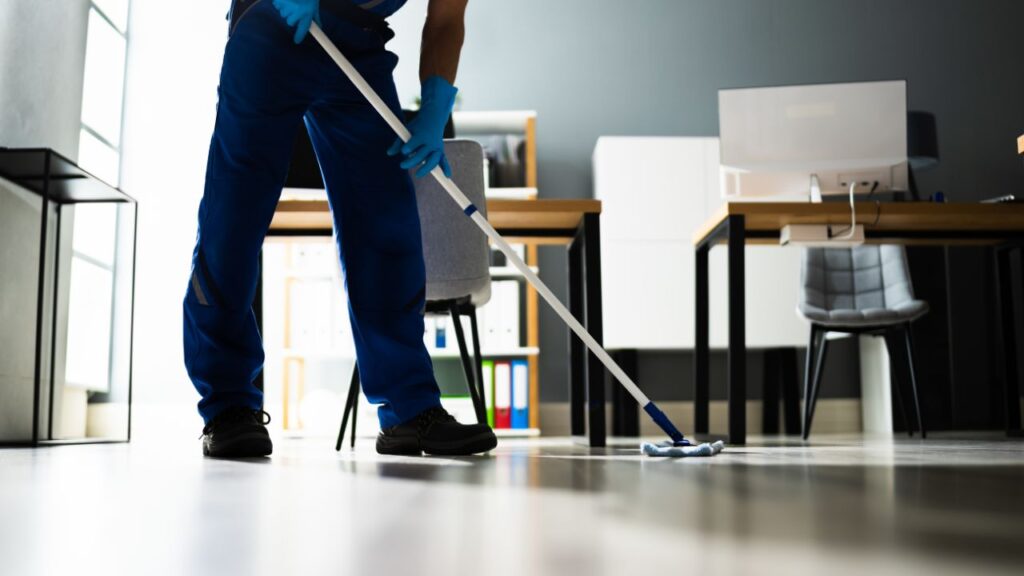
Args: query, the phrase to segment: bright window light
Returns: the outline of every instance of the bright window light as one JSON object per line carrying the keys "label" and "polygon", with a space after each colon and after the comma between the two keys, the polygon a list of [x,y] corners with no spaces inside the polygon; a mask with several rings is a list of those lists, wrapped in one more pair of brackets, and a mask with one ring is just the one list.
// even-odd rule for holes
{"label": "bright window light", "polygon": [[112,271],[80,257],[73,257],[71,265],[71,289],[69,305],[66,376],[66,384],[98,391],[107,391],[109,387],[109,372],[113,277]]}
{"label": "bright window light", "polygon": [[93,0],[93,4],[103,12],[119,30],[123,32],[127,30],[128,12],[128,0]]}
{"label": "bright window light", "polygon": [[113,204],[97,204],[81,203],[74,206],[72,249],[75,255],[84,256],[108,267],[113,267],[114,263],[117,225],[117,206]]}
{"label": "bright window light", "polygon": [[121,125],[126,43],[125,37],[119,32],[93,8],[90,13],[86,50],[82,110],[82,122],[115,147],[119,145]]}
{"label": "bright window light", "polygon": [[119,152],[97,138],[86,129],[82,129],[80,133],[78,165],[82,168],[113,186],[119,186],[119,177],[120,159]]}

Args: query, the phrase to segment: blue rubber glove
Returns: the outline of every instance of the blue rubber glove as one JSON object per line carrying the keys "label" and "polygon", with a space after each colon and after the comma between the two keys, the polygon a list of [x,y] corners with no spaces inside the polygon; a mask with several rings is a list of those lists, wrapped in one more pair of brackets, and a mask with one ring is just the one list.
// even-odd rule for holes
{"label": "blue rubber glove", "polygon": [[440,76],[431,76],[424,81],[421,88],[421,106],[417,115],[407,126],[411,134],[409,141],[404,143],[398,138],[387,152],[389,156],[402,155],[401,167],[406,170],[417,166],[416,176],[421,178],[429,174],[439,164],[447,176],[451,178],[451,169],[445,157],[443,144],[444,130],[453,108],[457,89]]}
{"label": "blue rubber glove", "polygon": [[314,20],[320,26],[319,5],[319,0],[273,0],[273,5],[288,25],[296,28],[294,43],[299,44],[304,40]]}

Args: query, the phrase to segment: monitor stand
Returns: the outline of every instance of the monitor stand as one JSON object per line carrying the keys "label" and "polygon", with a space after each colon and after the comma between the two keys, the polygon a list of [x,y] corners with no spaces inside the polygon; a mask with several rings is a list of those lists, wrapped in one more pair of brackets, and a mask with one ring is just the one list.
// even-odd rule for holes
{"label": "monitor stand", "polygon": [[822,195],[819,180],[817,174],[812,174],[810,180],[809,203],[822,203]]}

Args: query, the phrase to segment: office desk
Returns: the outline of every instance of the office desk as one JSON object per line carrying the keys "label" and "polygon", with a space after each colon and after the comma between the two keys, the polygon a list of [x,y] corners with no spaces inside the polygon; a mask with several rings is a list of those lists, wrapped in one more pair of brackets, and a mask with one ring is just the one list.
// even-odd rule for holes
{"label": "office desk", "polygon": [[[746,374],[744,246],[748,244],[778,244],[781,229],[788,224],[842,224],[850,222],[850,209],[847,203],[727,203],[693,235],[696,253],[695,424],[696,433],[708,433],[709,375],[708,253],[717,243],[728,246],[728,292],[729,314],[728,364],[728,396],[729,443],[744,444],[746,435],[745,411]],[[865,226],[865,237],[871,243],[922,245],[996,245],[997,298],[1002,322],[1002,353],[1005,375],[1006,424],[1008,431],[1018,431],[1020,427],[1016,333],[1011,265],[1012,252],[1007,245],[1024,239],[1024,204],[946,204],[901,202],[891,203],[857,202],[857,222]]]}
{"label": "office desk", "polygon": [[[531,245],[566,245],[568,258],[568,308],[598,342],[603,340],[600,256],[600,226],[601,201],[595,200],[516,200],[494,199],[487,202],[487,217],[492,226],[510,242]],[[590,446],[604,446],[606,441],[605,414],[604,367],[594,355],[588,353],[581,341],[570,333],[570,379],[571,431],[574,436],[585,436]],[[268,236],[330,236],[333,232],[331,216],[326,199],[304,200],[284,200],[279,203],[268,232]],[[538,409],[540,398],[530,398],[532,409]]]}

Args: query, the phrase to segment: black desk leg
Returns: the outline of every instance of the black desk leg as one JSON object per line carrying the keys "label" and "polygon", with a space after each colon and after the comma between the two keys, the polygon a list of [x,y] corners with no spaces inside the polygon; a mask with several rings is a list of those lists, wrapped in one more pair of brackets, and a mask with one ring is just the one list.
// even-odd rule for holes
{"label": "black desk leg", "polygon": [[[635,399],[622,387],[613,383],[611,392],[612,408],[612,435],[618,437],[636,437],[640,436],[639,427],[639,406]],[[638,378],[638,353],[636,349],[619,350],[612,357],[635,382]]]}
{"label": "black desk leg", "polygon": [[[584,285],[585,327],[598,344],[603,344],[603,312],[601,281],[601,264],[599,214],[585,214],[582,222],[584,262]],[[604,447],[606,443],[606,415],[605,368],[596,355],[588,352],[586,373],[587,387],[587,423],[590,447]]]}
{"label": "black desk leg", "polygon": [[780,366],[781,349],[766,349],[763,354],[762,385],[762,434],[771,435],[779,433],[779,409],[781,364]]}
{"label": "black desk leg", "polygon": [[[586,430],[584,405],[585,391],[586,357],[583,343],[570,331],[568,335],[570,359],[569,372],[570,428],[571,436],[583,436]],[[568,306],[572,315],[585,325],[583,294],[583,257],[582,242],[578,234],[568,247]]]}
{"label": "black desk leg", "polygon": [[709,430],[709,294],[708,261],[710,246],[706,244],[701,244],[696,248],[695,259],[696,296],[695,315],[695,348],[694,371],[695,393],[695,434],[707,434]]}
{"label": "black desk leg", "polygon": [[745,220],[743,215],[728,216],[728,290],[729,312],[728,399],[729,443],[734,444],[745,444],[746,434],[746,360],[745,327]]}
{"label": "black desk leg", "polygon": [[1006,430],[1008,435],[1019,435],[1021,431],[1021,420],[1019,386],[1019,371],[1017,353],[1015,300],[1012,269],[1012,256],[1018,248],[1010,247],[996,248],[997,299],[1001,324],[1001,351],[1004,368],[1004,393]]}
{"label": "black desk leg", "polygon": [[786,348],[781,350],[781,387],[783,403],[785,435],[801,435],[801,426],[799,407],[800,395],[799,397],[798,371],[797,367],[798,361],[796,348]]}

